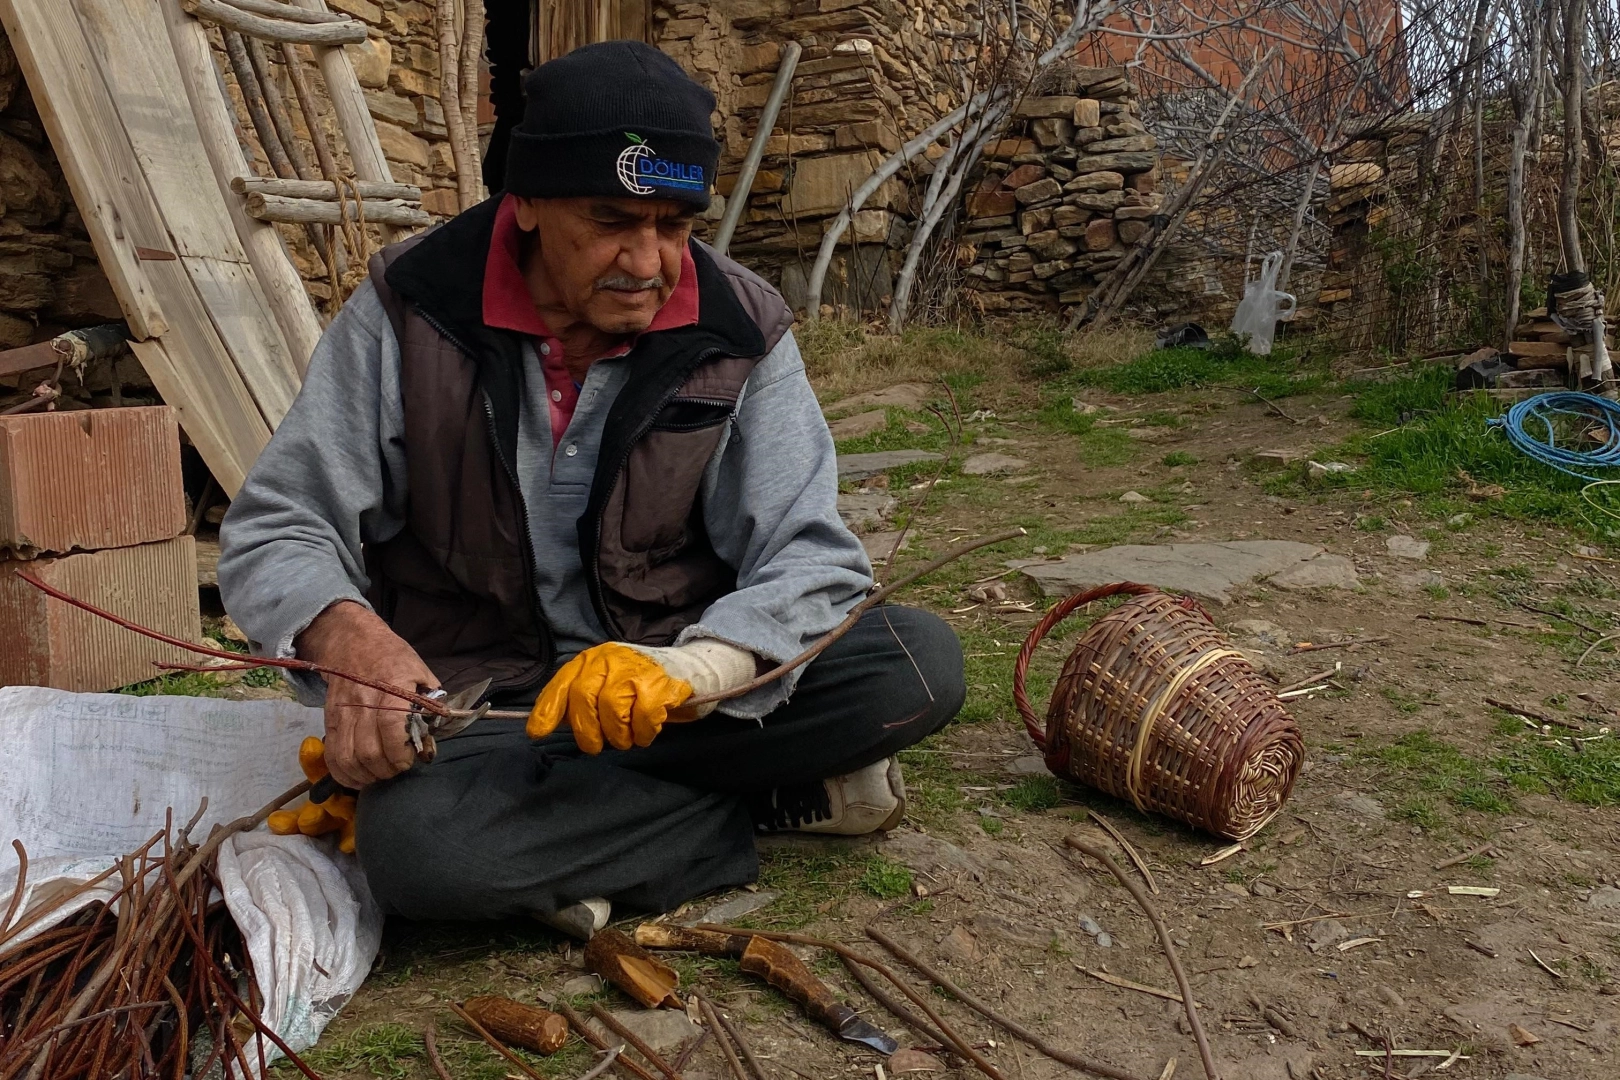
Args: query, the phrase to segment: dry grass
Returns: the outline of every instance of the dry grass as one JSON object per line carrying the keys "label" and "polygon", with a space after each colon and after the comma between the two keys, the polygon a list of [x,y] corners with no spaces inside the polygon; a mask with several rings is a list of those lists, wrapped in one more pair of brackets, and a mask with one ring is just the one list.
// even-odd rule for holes
{"label": "dry grass", "polygon": [[825,320],[813,325],[802,324],[795,329],[809,376],[822,401],[834,401],[854,393],[907,381],[932,382],[949,373],[1038,380],[1067,370],[1120,363],[1141,355],[1152,346],[1152,332],[1121,327],[1094,333],[1068,334],[1048,323],[1030,320],[989,327],[927,327],[911,329],[899,336],[886,335],[852,322]]}

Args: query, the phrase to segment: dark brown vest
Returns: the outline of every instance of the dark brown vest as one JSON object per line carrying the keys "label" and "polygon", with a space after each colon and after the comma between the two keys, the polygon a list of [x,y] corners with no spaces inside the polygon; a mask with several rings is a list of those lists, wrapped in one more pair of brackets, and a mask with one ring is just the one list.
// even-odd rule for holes
{"label": "dark brown vest", "polygon": [[[515,470],[517,413],[524,373],[520,337],[482,324],[482,279],[498,200],[491,200],[430,233],[385,250],[371,261],[371,278],[388,312],[401,348],[401,384],[409,490],[405,528],[397,537],[366,547],[370,602],[452,690],[491,676],[497,692],[526,693],[543,685],[556,660],[546,619],[536,600],[526,513]],[[612,639],[666,645],[718,598],[735,589],[735,571],[714,553],[703,524],[700,483],[753,367],[787,332],[793,317],[778,294],[755,275],[693,243],[700,293],[700,322],[695,326],[643,335],[627,358],[631,375],[609,410],[587,511],[578,522],[580,552],[596,613]]]}

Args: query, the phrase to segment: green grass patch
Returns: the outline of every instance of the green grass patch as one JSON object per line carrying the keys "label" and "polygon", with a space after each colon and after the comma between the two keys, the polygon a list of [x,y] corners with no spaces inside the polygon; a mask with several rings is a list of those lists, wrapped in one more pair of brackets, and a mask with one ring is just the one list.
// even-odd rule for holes
{"label": "green grass patch", "polygon": [[1198,464],[1200,459],[1194,454],[1184,451],[1173,451],[1161,457],[1161,463],[1168,467],[1189,466]]}
{"label": "green grass patch", "polygon": [[118,689],[117,693],[132,696],[193,696],[212,697],[221,696],[227,687],[216,675],[200,672],[175,672]]}
{"label": "green grass patch", "polygon": [[905,866],[880,857],[873,857],[856,883],[865,892],[880,899],[891,900],[907,895],[912,891],[913,873]]}
{"label": "green grass patch", "polygon": [[1395,816],[1426,828],[1436,827],[1440,823],[1439,802],[1443,800],[1456,808],[1491,813],[1505,813],[1513,807],[1511,793],[1501,774],[1426,730],[1418,730],[1403,735],[1391,743],[1361,751],[1362,758],[1383,767],[1395,788],[1418,789],[1397,805]]}
{"label": "green grass patch", "polygon": [[1326,385],[1328,377],[1325,366],[1298,363],[1287,346],[1280,346],[1268,357],[1255,356],[1229,340],[1216,343],[1208,349],[1180,348],[1154,350],[1127,362],[1082,370],[1070,377],[1075,385],[1100,388],[1115,393],[1127,395],[1157,394],[1185,388],[1224,386],[1247,389],[1271,399],[1315,391]]}
{"label": "green grass patch", "polygon": [[1309,480],[1302,465],[1278,474],[1264,484],[1272,495],[1338,489],[1377,496],[1412,496],[1427,516],[1443,520],[1455,515],[1461,499],[1468,498],[1474,513],[1553,524],[1612,545],[1620,538],[1620,523],[1589,506],[1580,493],[1585,483],[1519,453],[1490,422],[1502,412],[1498,402],[1478,396],[1449,396],[1450,372],[1431,366],[1387,383],[1351,384],[1358,397],[1351,413],[1367,425],[1368,430],[1317,456],[1359,462],[1354,472]]}
{"label": "green grass patch", "polygon": [[1055,777],[1048,775],[1034,775],[1026,778],[1008,790],[1001,793],[1001,801],[1014,810],[1025,812],[1043,811],[1059,806],[1064,799]]}
{"label": "green grass patch", "polygon": [[1620,804],[1620,743],[1607,739],[1582,744],[1584,749],[1577,753],[1566,740],[1551,741],[1526,732],[1521,728],[1504,752],[1491,763],[1517,790],[1549,793],[1573,802],[1596,807]]}

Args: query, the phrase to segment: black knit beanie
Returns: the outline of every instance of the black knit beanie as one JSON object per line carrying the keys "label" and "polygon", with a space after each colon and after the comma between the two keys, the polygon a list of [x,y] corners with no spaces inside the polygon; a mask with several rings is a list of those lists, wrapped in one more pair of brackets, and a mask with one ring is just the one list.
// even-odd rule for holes
{"label": "black knit beanie", "polygon": [[677,199],[706,209],[720,151],[711,126],[715,97],[689,76],[674,60],[651,46],[634,41],[611,41],[582,47],[538,67],[525,79],[526,109],[522,123],[512,131],[506,169],[506,191],[530,199],[591,196]]}

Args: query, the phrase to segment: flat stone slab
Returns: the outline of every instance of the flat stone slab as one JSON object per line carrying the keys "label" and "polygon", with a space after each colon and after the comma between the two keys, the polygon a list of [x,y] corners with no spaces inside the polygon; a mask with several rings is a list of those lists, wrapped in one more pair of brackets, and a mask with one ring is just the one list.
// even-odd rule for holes
{"label": "flat stone slab", "polygon": [[708,909],[698,921],[719,924],[727,924],[767,907],[778,899],[780,893],[770,890],[761,890],[756,892],[744,892],[733,898]]}
{"label": "flat stone slab", "polygon": [[[862,545],[874,567],[880,569],[895,549],[896,540],[901,540],[901,533],[896,530],[868,534],[860,537]],[[910,547],[910,540],[907,536],[901,543],[899,550],[904,551]]]}
{"label": "flat stone slab", "polygon": [[918,411],[937,394],[937,388],[923,383],[903,383],[878,390],[865,392],[837,401],[825,407],[825,412],[847,413],[853,410],[880,407],[894,407]]}
{"label": "flat stone slab", "polygon": [[[686,1041],[700,1034],[698,1026],[690,1020],[685,1012],[671,1009],[622,1009],[609,1011],[614,1019],[636,1035],[657,1053],[678,1050]],[[617,1045],[625,1041],[607,1029],[599,1020],[587,1019],[587,1024],[609,1045]]]}
{"label": "flat stone slab", "polygon": [[1065,596],[1090,587],[1121,581],[1134,581],[1186,593],[1224,605],[1230,602],[1232,589],[1265,578],[1285,588],[1330,587],[1355,587],[1360,584],[1348,559],[1326,553],[1318,546],[1290,541],[1260,540],[1202,544],[1122,545],[1070,556],[1057,561],[1015,560],[1008,563],[1036,582],[1045,596]]}
{"label": "flat stone slab", "polygon": [[841,440],[861,437],[885,429],[887,425],[887,412],[881,408],[858,413],[830,423],[829,428],[834,440]]}
{"label": "flat stone slab", "polygon": [[862,454],[840,455],[837,459],[838,478],[842,481],[856,481],[880,474],[894,468],[920,462],[937,462],[943,460],[943,454],[919,450],[896,450]]}
{"label": "flat stone slab", "polygon": [[897,497],[880,492],[860,492],[837,495],[837,511],[849,530],[859,534],[882,526],[898,507]]}
{"label": "flat stone slab", "polygon": [[990,475],[1017,471],[1028,467],[1028,461],[1013,456],[995,452],[972,455],[963,462],[961,472],[966,475]]}
{"label": "flat stone slab", "polygon": [[1395,534],[1385,538],[1386,548],[1391,556],[1414,560],[1422,560],[1426,559],[1430,546],[1430,542],[1419,540],[1409,535]]}

